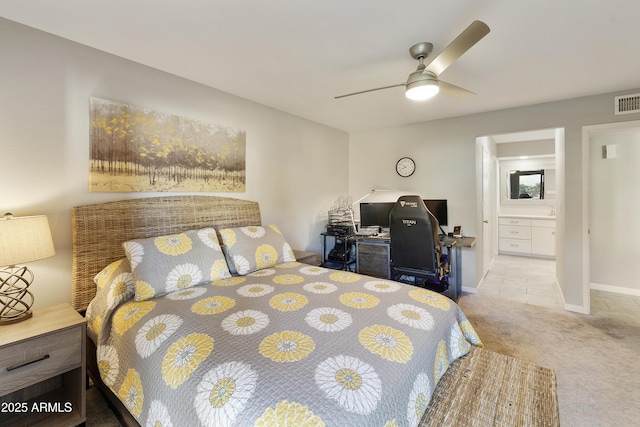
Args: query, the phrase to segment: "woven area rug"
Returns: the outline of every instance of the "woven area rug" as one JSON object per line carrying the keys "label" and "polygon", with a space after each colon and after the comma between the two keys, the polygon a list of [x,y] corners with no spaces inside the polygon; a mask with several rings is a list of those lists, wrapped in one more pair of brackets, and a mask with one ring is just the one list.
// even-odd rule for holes
{"label": "woven area rug", "polygon": [[468,355],[453,363],[438,383],[426,412],[418,426],[423,427],[430,426],[437,427],[449,426],[454,427],[471,426],[475,427],[504,426],[559,426],[559,416],[556,379],[554,371],[525,361],[474,347]]}

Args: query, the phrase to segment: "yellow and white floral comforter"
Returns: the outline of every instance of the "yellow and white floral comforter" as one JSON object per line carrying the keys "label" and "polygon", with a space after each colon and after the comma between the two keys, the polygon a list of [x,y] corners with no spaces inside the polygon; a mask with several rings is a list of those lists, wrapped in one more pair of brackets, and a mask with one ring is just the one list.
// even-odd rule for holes
{"label": "yellow and white floral comforter", "polygon": [[175,292],[148,301],[136,302],[131,298],[118,304],[107,304],[109,311],[88,310],[88,322],[97,346],[97,357],[102,379],[121,400],[142,425],[206,426],[416,426],[426,407],[435,386],[452,361],[468,353],[471,344],[482,344],[458,305],[442,295],[420,288],[343,271],[336,271],[293,262],[258,271],[248,276],[231,278]]}

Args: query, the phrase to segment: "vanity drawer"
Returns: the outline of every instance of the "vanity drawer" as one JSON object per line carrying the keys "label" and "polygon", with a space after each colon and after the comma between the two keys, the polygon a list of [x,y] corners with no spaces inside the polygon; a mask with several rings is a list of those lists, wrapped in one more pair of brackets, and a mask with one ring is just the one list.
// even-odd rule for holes
{"label": "vanity drawer", "polygon": [[530,240],[531,238],[531,227],[518,226],[504,225],[499,225],[499,238],[519,239],[523,239]]}
{"label": "vanity drawer", "polygon": [[49,334],[37,336],[28,340],[19,342],[0,348],[0,396],[7,394],[31,384],[37,383],[83,365],[81,348],[83,327],[75,327]]}
{"label": "vanity drawer", "polygon": [[505,252],[526,253],[531,253],[531,240],[524,240],[504,238],[499,238],[499,251]]}
{"label": "vanity drawer", "polygon": [[524,226],[531,226],[531,219],[523,218],[502,217],[500,218],[499,219],[499,225]]}

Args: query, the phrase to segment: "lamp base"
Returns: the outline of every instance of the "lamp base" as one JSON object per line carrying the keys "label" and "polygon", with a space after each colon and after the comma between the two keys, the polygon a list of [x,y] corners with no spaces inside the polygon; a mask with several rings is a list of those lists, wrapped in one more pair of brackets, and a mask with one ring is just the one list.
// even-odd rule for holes
{"label": "lamp base", "polygon": [[0,326],[2,326],[21,322],[22,321],[26,320],[32,317],[32,311],[28,311],[23,313],[22,314],[11,318],[5,317],[0,318]]}
{"label": "lamp base", "polygon": [[19,267],[11,266],[0,270],[0,326],[10,324],[17,323],[32,317],[31,309],[34,301],[33,295],[28,289],[33,279],[33,273],[26,267]]}

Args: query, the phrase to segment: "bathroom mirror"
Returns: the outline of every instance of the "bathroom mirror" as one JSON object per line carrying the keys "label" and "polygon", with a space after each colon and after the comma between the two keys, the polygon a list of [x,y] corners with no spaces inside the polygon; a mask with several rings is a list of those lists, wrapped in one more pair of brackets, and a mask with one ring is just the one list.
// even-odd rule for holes
{"label": "bathroom mirror", "polygon": [[520,204],[524,205],[539,204],[551,204],[555,203],[556,193],[556,171],[554,161],[556,159],[546,158],[544,159],[529,159],[525,160],[515,159],[503,159],[499,161],[501,202],[508,204]]}

